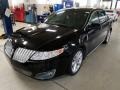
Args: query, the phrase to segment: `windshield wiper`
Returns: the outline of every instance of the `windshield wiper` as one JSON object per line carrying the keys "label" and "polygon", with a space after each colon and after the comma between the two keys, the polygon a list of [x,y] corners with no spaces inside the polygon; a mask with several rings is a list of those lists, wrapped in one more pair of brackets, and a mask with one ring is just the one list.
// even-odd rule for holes
{"label": "windshield wiper", "polygon": [[48,24],[60,26],[66,27],[70,27],[66,25],[65,24],[57,23],[56,23],[46,23]]}

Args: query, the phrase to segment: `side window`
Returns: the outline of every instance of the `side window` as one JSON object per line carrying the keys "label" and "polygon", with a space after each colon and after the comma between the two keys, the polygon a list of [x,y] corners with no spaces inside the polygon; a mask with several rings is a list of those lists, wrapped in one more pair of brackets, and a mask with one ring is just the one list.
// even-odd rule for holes
{"label": "side window", "polygon": [[100,23],[99,20],[97,11],[96,13],[95,11],[92,15],[89,23]]}
{"label": "side window", "polygon": [[100,23],[103,23],[108,20],[108,18],[105,12],[106,11],[99,11],[99,15]]}

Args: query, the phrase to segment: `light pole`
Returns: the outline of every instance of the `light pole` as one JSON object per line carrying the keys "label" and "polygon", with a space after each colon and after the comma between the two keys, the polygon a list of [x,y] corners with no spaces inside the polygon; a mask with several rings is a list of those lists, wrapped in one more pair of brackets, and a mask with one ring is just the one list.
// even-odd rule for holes
{"label": "light pole", "polygon": [[115,9],[117,8],[117,4],[119,0],[116,0]]}

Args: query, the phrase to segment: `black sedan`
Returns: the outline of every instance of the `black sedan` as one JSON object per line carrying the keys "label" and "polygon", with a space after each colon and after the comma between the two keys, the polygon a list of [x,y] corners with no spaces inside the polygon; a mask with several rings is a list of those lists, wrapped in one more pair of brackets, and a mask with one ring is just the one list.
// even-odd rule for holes
{"label": "black sedan", "polygon": [[36,79],[50,79],[58,75],[62,74],[66,72],[70,74],[71,75],[75,75],[79,70],[85,57],[91,52],[98,46],[102,43],[107,44],[109,41],[112,30],[111,21],[110,23],[109,18],[106,14],[105,11],[101,9],[97,9],[85,8],[78,9],[72,8],[74,9],[68,9],[60,10],[55,13],[51,14],[46,20],[44,23],[37,26],[33,26],[25,27],[15,32],[6,42],[4,47],[5,53],[9,59],[14,69]]}

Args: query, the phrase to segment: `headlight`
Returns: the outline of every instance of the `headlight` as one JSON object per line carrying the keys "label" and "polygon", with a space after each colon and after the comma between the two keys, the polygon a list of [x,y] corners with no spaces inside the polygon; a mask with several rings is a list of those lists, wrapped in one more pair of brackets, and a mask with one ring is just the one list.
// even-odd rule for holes
{"label": "headlight", "polygon": [[36,52],[31,58],[31,60],[44,60],[52,58],[57,56],[63,53],[64,52],[64,48],[61,49],[53,51],[45,52]]}
{"label": "headlight", "polygon": [[5,44],[4,49],[6,54],[10,57],[12,56],[14,49],[13,48],[11,39],[7,40],[7,42]]}

